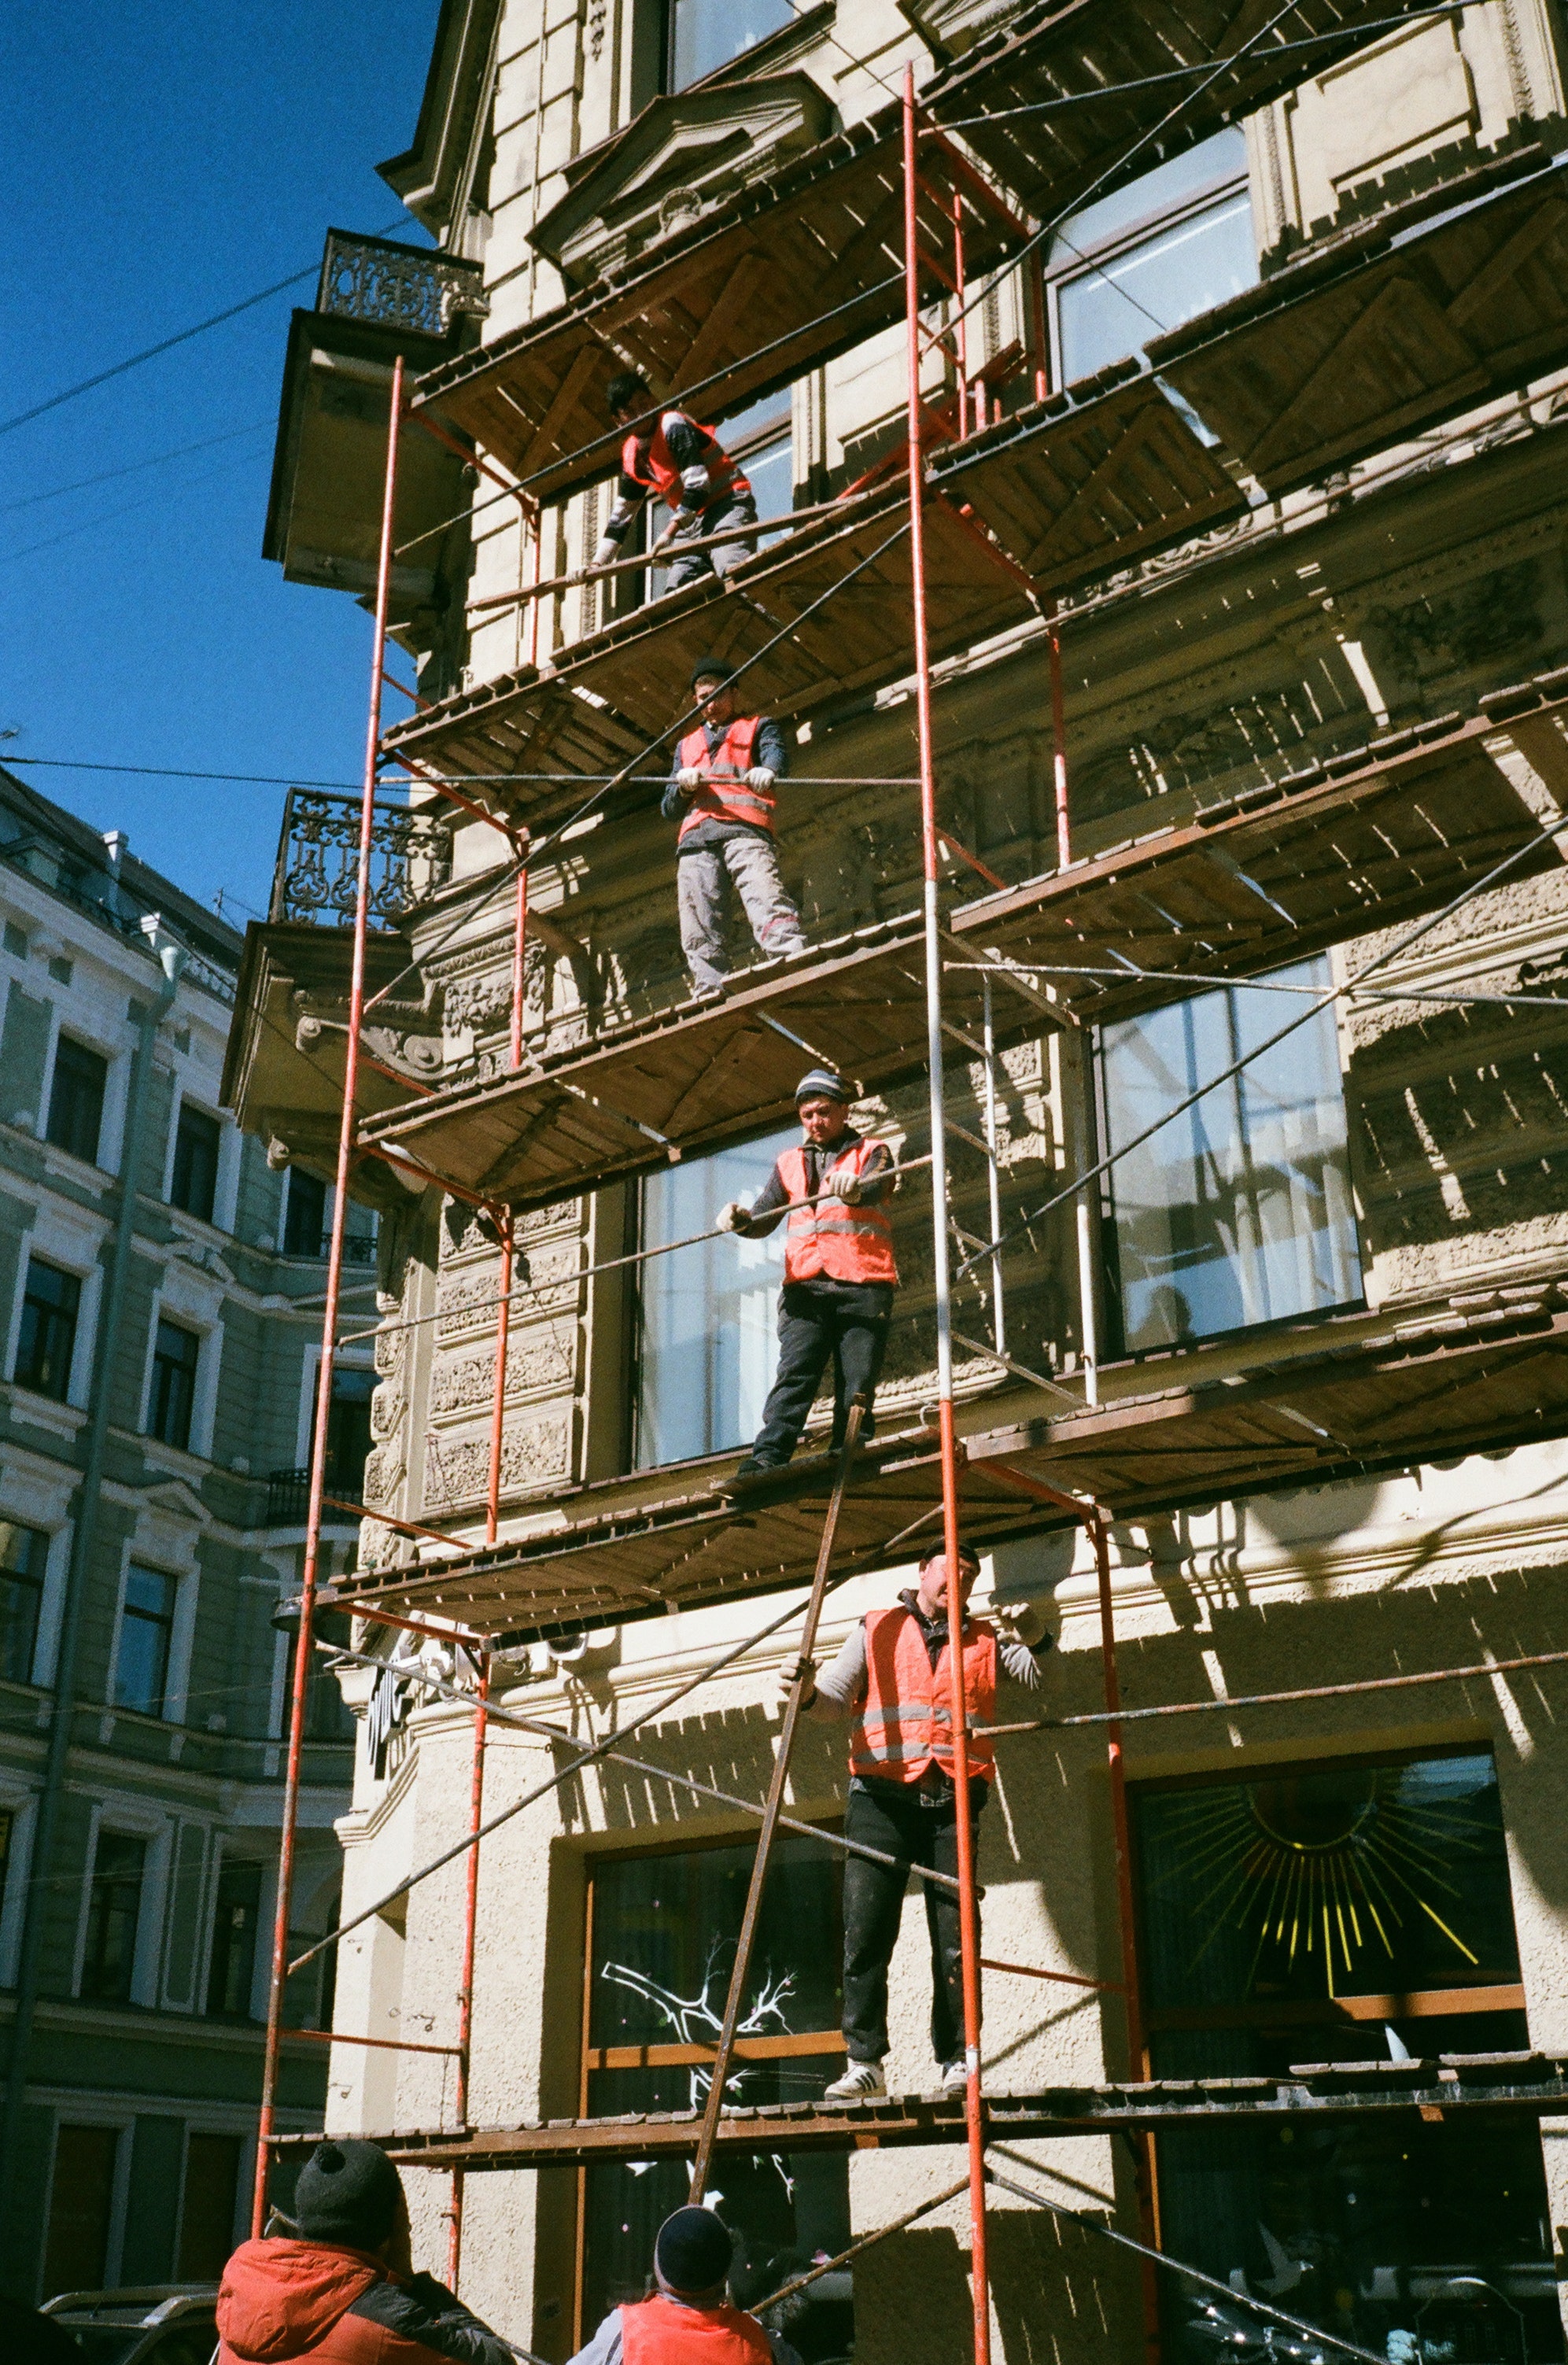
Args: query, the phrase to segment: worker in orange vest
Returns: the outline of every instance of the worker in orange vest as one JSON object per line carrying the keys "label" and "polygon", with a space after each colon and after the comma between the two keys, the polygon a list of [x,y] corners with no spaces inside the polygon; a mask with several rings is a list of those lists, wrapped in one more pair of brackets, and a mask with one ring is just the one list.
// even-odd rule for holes
{"label": "worker in orange vest", "polygon": [[[743,537],[758,526],[755,500],[749,482],[710,430],[680,409],[657,405],[645,379],[630,370],[611,377],[606,389],[606,404],[617,424],[625,430],[617,496],[588,567],[607,566],[620,555],[626,534],[650,495],[667,505],[671,518],[647,553],[652,561],[673,552],[666,588],[672,591],[711,573],[724,577],[751,554],[752,543]],[[680,544],[734,533],[734,537],[709,549],[680,553]]]}
{"label": "worker in orange vest", "polygon": [[854,1091],[846,1080],[826,1069],[812,1069],[797,1084],[796,1104],[804,1140],[782,1154],[751,1208],[732,1201],[716,1218],[720,1228],[747,1239],[769,1235],[788,1213],[785,1272],[778,1309],[779,1360],[756,1440],[734,1474],[745,1479],[786,1465],[795,1451],[822,1378],[832,1362],[834,1393],[833,1447],[843,1444],[851,1399],[864,1396],[863,1439],[875,1428],[871,1407],[884,1355],[898,1274],[886,1205],[898,1179],[888,1147],[862,1137],[847,1121]]}
{"label": "worker in orange vest", "polygon": [[[854,1718],[845,1836],[892,1858],[890,1866],[848,1855],[844,1871],[844,2030],[849,2067],[826,2090],[826,2100],[855,2100],[886,2093],[888,1967],[897,1938],[910,1869],[957,1874],[957,1797],[953,1777],[947,1578],[945,1556],[935,1550],[920,1563],[918,1581],[890,1608],[872,1611],[854,1628],[830,1666],[819,1676],[812,1661],[790,1664],[783,1678],[785,1694],[803,1672],[805,1713],[824,1720]],[[970,1828],[973,1838],[995,1774],[994,1743],[973,1728],[992,1722],[999,1678],[1034,1693],[1041,1683],[1040,1659],[1052,1645],[1044,1617],[1035,1605],[993,1608],[988,1620],[969,1619],[966,1606],[980,1567],[974,1553],[959,1548],[959,1592],[966,1608],[962,1637],[964,1694],[968,1705]],[[959,1913],[954,1891],[925,1885],[934,1983],[931,2038],[944,2092],[961,2091],[966,2082]]]}
{"label": "worker in orange vest", "polygon": [[801,2365],[796,2350],[728,2300],[727,2281],[733,2262],[733,2240],[728,2229],[712,2211],[687,2205],[666,2218],[655,2240],[654,2291],[645,2300],[614,2308],[569,2365]]}
{"label": "worker in orange vest", "polygon": [[693,670],[690,688],[701,705],[701,721],[680,739],[661,809],[666,819],[678,819],[677,885],[682,949],[698,994],[719,994],[728,970],[727,938],[731,888],[739,895],[756,943],[766,957],[783,957],[807,949],[799,913],[781,880],[774,837],[775,789],[789,762],[784,733],[775,720],[741,712],[734,691],[732,670],[715,659],[703,658]]}

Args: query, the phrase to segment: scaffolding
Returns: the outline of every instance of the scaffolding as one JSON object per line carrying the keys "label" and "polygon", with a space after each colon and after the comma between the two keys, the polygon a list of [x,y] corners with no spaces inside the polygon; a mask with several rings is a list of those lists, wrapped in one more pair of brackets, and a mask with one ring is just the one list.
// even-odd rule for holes
{"label": "scaffolding", "polygon": [[[465,2178],[475,2170],[676,2156],[692,2160],[692,2198],[724,2149],[962,2144],[964,2179],[850,2247],[845,2259],[960,2194],[969,2215],[974,2365],[990,2365],[988,2190],[1059,2206],[988,2162],[1002,2138],[1122,2131],[1133,2146],[1147,2353],[1159,2345],[1153,2136],[1175,2123],[1411,2110],[1562,2112],[1568,2098],[1562,2060],[1333,2066],[1268,2079],[1151,2080],[1142,2023],[1109,1523],[1130,1508],[1178,1500],[1172,1456],[1196,1456],[1201,1496],[1343,1467],[1350,1381],[1339,1345],[1294,1359],[1294,1403],[1268,1371],[1207,1405],[1199,1385],[1137,1407],[1099,1404],[1091,1191],[1110,1160],[1090,1156],[1086,1127],[1072,1172],[1042,1212],[1073,1204],[1082,1311],[1081,1370],[1073,1387],[1008,1352],[996,1088],[1001,1050],[1027,1032],[1126,1016],[1365,931],[1369,910],[1408,932],[1331,1001],[1498,879],[1561,861],[1562,812],[1535,810],[1510,790],[1490,752],[1500,733],[1567,787],[1554,678],[1202,812],[1184,828],[1073,860],[1058,599],[1070,586],[1236,513],[1231,482],[1147,372],[1051,393],[1039,249],[1004,191],[1061,194],[1053,99],[996,108],[996,95],[1049,84],[1051,26],[993,36],[919,102],[910,67],[896,107],[764,190],[749,216],[896,204],[902,254],[897,287],[858,254],[859,282],[834,312],[802,320],[798,285],[770,285],[771,331],[728,356],[711,325],[657,364],[689,395],[722,381],[726,409],[903,317],[908,373],[903,443],[870,479],[797,518],[786,544],[746,562],[751,600],[700,584],[588,638],[559,667],[539,672],[543,501],[562,497],[604,466],[606,438],[584,431],[610,332],[592,304],[419,388],[411,408],[400,359],[390,394],[335,1188],[294,1665],[252,2226],[265,2223],[287,1978],[347,1931],[460,1856],[465,1862],[456,2025],[451,2044],[334,2036],[455,2061],[455,2126],[386,2139],[398,2163],[451,2175],[448,2273],[461,2274]],[[950,1633],[961,1632],[960,1522],[973,1538],[1066,1526],[1086,1537],[1095,1569],[1104,1709],[1026,1728],[1091,1723],[1104,1739],[1114,1851],[1120,1978],[1096,1981],[981,1957],[969,1818],[957,1818],[966,2085],[961,2098],[733,2109],[725,2101],[755,1927],[775,1833],[801,1832],[863,1854],[783,1810],[806,1670],[797,1672],[762,1803],[647,1764],[626,1748],[636,1731],[799,1617],[805,1661],[831,1586],[917,1539],[941,1541]],[[566,1538],[499,1539],[509,1328],[519,1287],[516,1216],[758,1128],[788,1106],[802,1054],[818,1058],[825,1009],[852,990],[863,1081],[928,1078],[935,1417],[915,1442],[861,1447],[857,1403],[842,1453],[767,1495],[772,1557],[761,1562],[734,1498],[588,1514]],[[912,674],[922,852],[920,908],[785,968],[764,965],[713,1009],[686,1007],[551,1060],[524,1044],[525,956],[529,931],[572,944],[529,904],[529,874],[570,822],[643,776],[669,723],[667,680],[694,647],[717,646],[740,672],[772,657],[798,712],[851,585],[873,625],[849,668],[857,681]],[[596,1762],[620,1762],[756,1821],[757,1847],[722,2024],[702,2110],[480,2132],[469,2124],[481,1844],[508,1820]],[[480,1212],[494,1229],[499,1264],[482,1543],[327,1592],[320,1560],[332,1362],[341,1339],[344,1226],[353,1170],[366,1157]],[[467,1656],[470,1681],[414,1663],[398,1673],[473,1718],[466,1831],[377,1902],[288,1959],[295,1830],[312,1650],[323,1601]],[[377,791],[387,765],[503,838],[511,965],[506,1073],[415,1099],[362,1105],[361,1074],[410,1081],[371,1058],[361,1040],[368,1014],[399,981],[366,968]],[[450,443],[520,505],[530,579],[505,601],[528,612],[529,664],[499,691],[449,701],[383,734],[401,441],[412,423]],[[1054,874],[1006,887],[956,839],[938,813],[932,669],[937,656],[1022,615],[1044,623],[1053,732]],[[1350,1376],[1386,1384],[1385,1455],[1407,1461],[1413,1440],[1516,1438],[1568,1423],[1568,1317],[1549,1292],[1386,1344]],[[491,1698],[491,1652],[669,1608],[810,1586],[790,1607],[610,1735],[589,1743]],[[1131,2084],[999,2096],[981,2083],[981,1972],[1062,1980],[1116,1999]],[[955,1341],[1066,1401],[1050,1421],[961,1440],[955,1422]],[[981,1064],[986,1236],[960,1233],[951,1214],[945,1064],[956,1043]],[[970,368],[977,274],[1024,268],[1033,348],[1009,364],[1027,399],[1004,415],[996,371]],[[550,1778],[487,1820],[486,1737],[498,1724],[548,1737],[562,1762]],[[1245,376],[1223,336],[1161,357],[1177,390],[1223,408]],[[1239,1712],[1276,1701],[1469,1676],[1445,1669],[1130,1714]],[[1234,431],[1269,489],[1304,480],[1318,447],[1270,458],[1261,425]],[[967,1797],[971,1737],[961,1653],[950,1652],[953,1782]],[[1284,71],[1255,36],[1224,62],[1249,105]],[[1507,174],[1486,229],[1495,249],[1548,197]],[[991,1341],[953,1328],[959,1274],[990,1275]],[[1496,374],[1562,342],[1563,322],[1518,328]],[[762,286],[733,223],[702,267]],[[1140,501],[1088,506],[1086,482],[1144,472]],[[944,912],[944,862],[978,870],[988,891]],[[1231,2303],[1362,2356],[1350,2342],[1227,2290]],[[534,416],[490,381],[504,362],[532,387]],[[929,355],[942,353],[953,381],[946,405],[924,395]],[[365,1514],[413,1540],[454,1540],[379,1510]],[[1214,108],[1218,71],[1173,110]],[[333,1648],[343,1664],[380,1667],[375,1652]],[[1355,39],[1350,8],[1317,40]]]}

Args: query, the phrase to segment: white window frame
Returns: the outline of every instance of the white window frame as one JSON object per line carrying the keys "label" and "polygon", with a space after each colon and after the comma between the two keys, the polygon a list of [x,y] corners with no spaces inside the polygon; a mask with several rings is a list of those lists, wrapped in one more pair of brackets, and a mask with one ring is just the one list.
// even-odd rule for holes
{"label": "white window frame", "polygon": [[[128,1538],[123,1545],[106,1683],[105,1712],[107,1719],[129,1715],[174,1726],[185,1725],[199,1582],[197,1569],[177,1569]],[[169,1579],[175,1586],[162,1706],[156,1718],[118,1701],[115,1698],[129,1572],[133,1564]]]}
{"label": "white window frame", "polygon": [[[222,1319],[207,1320],[183,1304],[166,1304],[162,1287],[153,1294],[144,1344],[144,1364],[138,1425],[139,1431],[156,1450],[211,1462],[224,1330]],[[157,1331],[161,1319],[196,1336],[198,1342],[189,1442],[183,1448],[155,1437],[151,1429]]]}
{"label": "white window frame", "polygon": [[[88,1261],[75,1240],[66,1245],[44,1220],[23,1234],[6,1347],[5,1379],[33,1402],[82,1411],[87,1409],[104,1270],[95,1256]],[[81,1284],[71,1369],[64,1400],[41,1396],[15,1377],[22,1314],[30,1263],[33,1258],[75,1275]],[[39,1208],[40,1218],[47,1216],[48,1208]]]}
{"label": "white window frame", "polygon": [[[129,2005],[156,2006],[167,1911],[170,1825],[167,1816],[133,1797],[118,1794],[94,1800],[90,1810],[88,1844],[84,1855],[70,1989],[72,1998],[81,2000],[86,1938],[100,1834],[105,1832],[145,1840],[148,1844],[139,1910]],[[84,2124],[107,2123],[85,2118]]]}
{"label": "white window frame", "polygon": [[[202,1094],[180,1085],[174,1091],[166,1142],[161,1196],[177,1217],[230,1237],[234,1235],[241,1160],[241,1137],[230,1113],[207,1101]],[[174,1205],[172,1197],[174,1167],[181,1116],[187,1105],[217,1123],[219,1128],[218,1171],[215,1184],[213,1215],[208,1220]]]}

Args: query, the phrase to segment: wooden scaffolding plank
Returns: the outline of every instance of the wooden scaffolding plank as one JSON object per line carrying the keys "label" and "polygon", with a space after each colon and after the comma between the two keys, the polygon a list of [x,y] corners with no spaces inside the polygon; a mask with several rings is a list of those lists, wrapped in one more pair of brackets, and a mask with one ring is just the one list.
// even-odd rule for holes
{"label": "wooden scaffolding plank", "polygon": [[1274,496],[1518,387],[1568,359],[1568,165],[1532,149],[1377,219],[1173,334],[1149,342],[1148,359]]}

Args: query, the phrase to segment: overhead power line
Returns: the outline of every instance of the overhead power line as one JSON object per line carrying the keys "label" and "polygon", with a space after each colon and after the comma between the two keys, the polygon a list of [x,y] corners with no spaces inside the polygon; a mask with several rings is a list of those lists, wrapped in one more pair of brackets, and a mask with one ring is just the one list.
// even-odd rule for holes
{"label": "overhead power line", "polygon": [[[315,263],[204,319],[161,341],[1,421],[0,435],[4,435],[254,308],[318,274],[320,263]],[[406,224],[406,217],[402,217],[377,231],[367,235],[385,238]]]}

